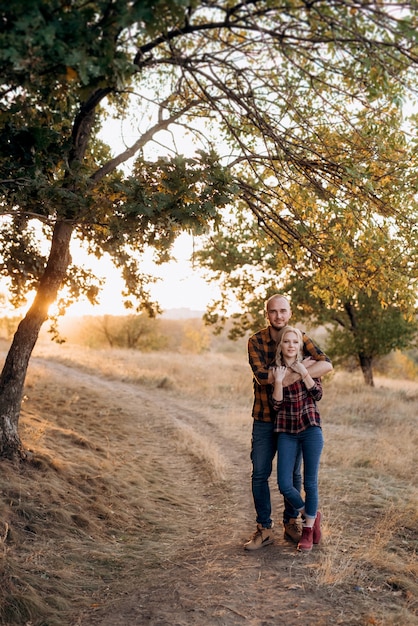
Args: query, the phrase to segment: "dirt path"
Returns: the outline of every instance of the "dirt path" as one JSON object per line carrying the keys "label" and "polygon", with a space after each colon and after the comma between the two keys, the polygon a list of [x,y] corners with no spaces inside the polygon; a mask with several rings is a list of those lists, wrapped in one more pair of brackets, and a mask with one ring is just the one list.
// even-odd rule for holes
{"label": "dirt path", "polygon": [[[129,626],[149,624],[153,626],[184,626],[192,624],[204,626],[255,626],[292,625],[365,624],[356,617],[355,595],[351,598],[315,587],[312,574],[321,556],[321,546],[308,555],[297,553],[293,544],[285,543],[279,526],[275,544],[253,553],[244,552],[242,545],[254,528],[254,512],[250,490],[249,439],[247,447],[238,443],[216,426],[213,420],[213,410],[222,412],[222,407],[214,409],[164,391],[144,389],[132,384],[108,380],[42,359],[33,359],[34,365],[38,364],[79,385],[81,394],[83,388],[93,388],[100,393],[103,400],[123,406],[125,419],[132,420],[145,424],[159,442],[158,455],[171,463],[173,473],[189,492],[193,489],[194,506],[186,515],[180,512],[177,535],[171,538],[164,557],[157,565],[144,568],[139,578],[127,580],[124,593],[112,594],[111,583],[107,600],[93,614],[79,616],[79,626]],[[183,427],[217,447],[225,465],[228,481],[209,485],[206,473],[200,473],[197,461],[174,452],[170,433]]]}

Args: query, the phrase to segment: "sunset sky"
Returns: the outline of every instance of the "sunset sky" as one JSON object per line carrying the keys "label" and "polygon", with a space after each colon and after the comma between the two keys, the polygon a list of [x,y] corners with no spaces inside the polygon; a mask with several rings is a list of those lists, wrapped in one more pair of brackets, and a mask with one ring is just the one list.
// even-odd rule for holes
{"label": "sunset sky", "polygon": [[[206,282],[197,267],[193,268],[189,260],[192,254],[193,246],[192,238],[186,234],[182,234],[174,246],[174,253],[177,261],[156,268],[152,273],[163,278],[152,289],[152,294],[158,301],[163,309],[184,308],[204,311],[208,303],[219,294],[217,287]],[[73,305],[68,311],[67,315],[98,315],[107,314],[120,315],[128,312],[123,306],[120,293],[123,286],[123,281],[111,264],[105,260],[99,261],[93,258],[88,258],[82,253],[78,253],[86,266],[93,268],[98,277],[106,277],[106,284],[102,292],[100,306],[93,307],[87,302],[81,301]]]}

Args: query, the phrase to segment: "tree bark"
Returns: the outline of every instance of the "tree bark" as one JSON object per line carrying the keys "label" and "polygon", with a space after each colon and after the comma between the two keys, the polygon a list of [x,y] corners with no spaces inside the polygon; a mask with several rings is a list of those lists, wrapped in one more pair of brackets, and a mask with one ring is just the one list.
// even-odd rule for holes
{"label": "tree bark", "polygon": [[56,223],[54,228],[49,258],[32,305],[20,323],[15,334],[2,371],[0,375],[0,457],[15,460],[25,458],[25,452],[18,433],[18,426],[24,385],[31,354],[38,338],[41,327],[47,318],[50,305],[55,301],[60,287],[66,275],[68,266],[71,260],[70,253],[70,243],[73,230],[73,224],[61,221]]}
{"label": "tree bark", "polygon": [[[372,357],[367,355],[362,352],[359,352],[358,355],[360,365],[366,385],[374,387],[373,373],[372,368]],[[352,332],[354,337],[356,337],[357,329],[357,323],[355,310],[353,306],[349,301],[344,304],[345,309],[350,321],[350,332]]]}
{"label": "tree bark", "polygon": [[363,375],[366,384],[374,388],[374,383],[372,365],[372,358],[360,353],[359,356],[360,365]]}

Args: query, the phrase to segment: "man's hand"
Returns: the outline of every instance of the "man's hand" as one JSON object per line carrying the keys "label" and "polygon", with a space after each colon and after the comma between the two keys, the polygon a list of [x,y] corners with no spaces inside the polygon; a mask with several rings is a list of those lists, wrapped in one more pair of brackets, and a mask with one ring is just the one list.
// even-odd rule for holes
{"label": "man's hand", "polygon": [[300,375],[301,378],[303,378],[308,374],[308,370],[304,362],[299,361],[295,361],[294,363],[290,365],[290,369],[294,372]]}
{"label": "man's hand", "polygon": [[320,378],[334,369],[329,361],[322,360],[320,361],[313,359],[312,357],[308,357],[299,362],[295,363],[296,367],[294,370],[292,364],[292,371],[287,370],[286,375],[282,383],[283,387],[286,387],[295,382],[303,377],[298,370],[303,371],[306,369],[312,378]]}

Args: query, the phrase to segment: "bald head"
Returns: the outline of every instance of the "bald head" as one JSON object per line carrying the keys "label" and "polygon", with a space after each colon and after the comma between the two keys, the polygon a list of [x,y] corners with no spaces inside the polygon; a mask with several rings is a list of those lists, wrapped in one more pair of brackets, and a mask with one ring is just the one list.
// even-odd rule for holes
{"label": "bald head", "polygon": [[266,303],[266,314],[269,324],[274,331],[279,332],[283,327],[287,325],[291,317],[292,313],[289,301],[286,297],[279,294],[275,294],[268,299]]}

